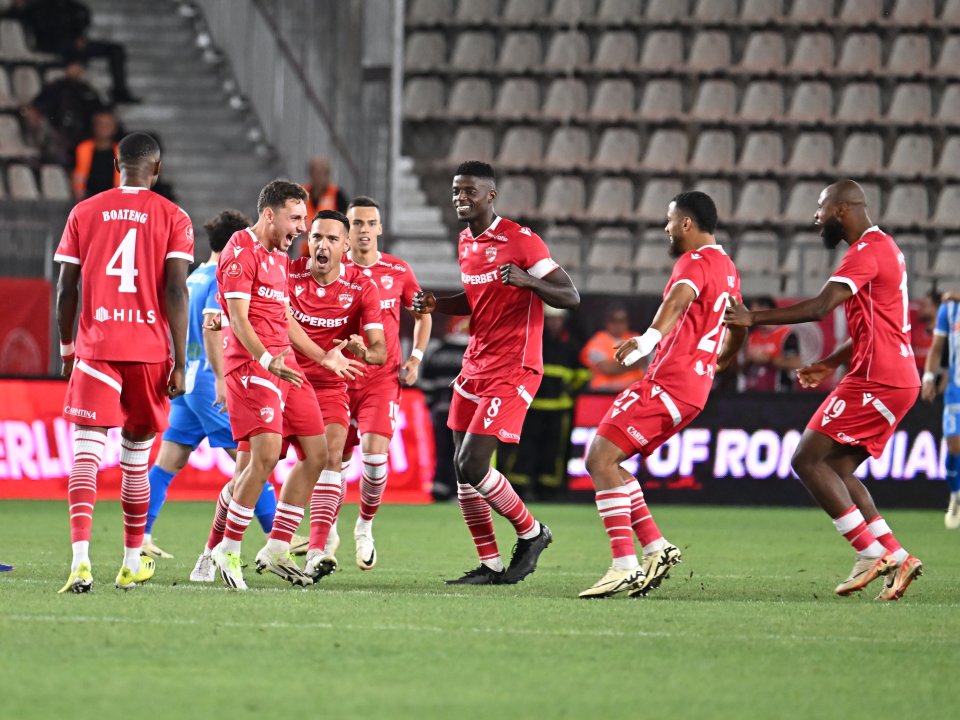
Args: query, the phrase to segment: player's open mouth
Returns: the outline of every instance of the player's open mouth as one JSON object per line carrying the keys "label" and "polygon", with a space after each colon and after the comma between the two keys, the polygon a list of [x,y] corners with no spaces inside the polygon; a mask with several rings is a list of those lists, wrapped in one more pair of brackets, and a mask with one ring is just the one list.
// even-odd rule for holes
{"label": "player's open mouth", "polygon": [[329,257],[321,254],[316,254],[315,258],[318,264],[325,265],[329,261]]}
{"label": "player's open mouth", "polygon": [[456,208],[457,212],[465,212],[471,209],[471,205],[457,205]]}

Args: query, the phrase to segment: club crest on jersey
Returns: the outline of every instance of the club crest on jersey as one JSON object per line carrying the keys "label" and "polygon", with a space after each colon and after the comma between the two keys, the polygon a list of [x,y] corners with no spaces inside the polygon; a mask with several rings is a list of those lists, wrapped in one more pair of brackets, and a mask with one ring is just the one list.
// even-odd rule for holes
{"label": "club crest on jersey", "polygon": [[304,287],[301,285],[297,285],[294,290],[295,296],[298,297],[304,292]]}
{"label": "club crest on jersey", "polygon": [[390,290],[393,286],[394,282],[393,276],[386,275],[380,278],[380,282],[383,288]]}
{"label": "club crest on jersey", "polygon": [[194,241],[194,232],[192,226],[187,226],[185,233],[186,240],[191,243],[195,242]]}
{"label": "club crest on jersey", "polygon": [[343,293],[338,296],[338,302],[344,309],[348,309],[352,304],[353,300],[353,296],[348,293]]}
{"label": "club crest on jersey", "polygon": [[326,295],[326,291],[323,287],[319,287],[316,289],[316,293],[318,297],[323,297]]}
{"label": "club crest on jersey", "polygon": [[485,256],[488,262],[494,262],[496,258],[497,254],[497,248],[494,246],[488,246],[485,250]]}
{"label": "club crest on jersey", "polygon": [[274,409],[271,407],[264,407],[260,409],[260,416],[268,423],[272,422],[274,418]]}
{"label": "club crest on jersey", "polygon": [[242,268],[239,262],[235,261],[229,265],[225,273],[226,276],[235,279],[241,277],[242,273]]}

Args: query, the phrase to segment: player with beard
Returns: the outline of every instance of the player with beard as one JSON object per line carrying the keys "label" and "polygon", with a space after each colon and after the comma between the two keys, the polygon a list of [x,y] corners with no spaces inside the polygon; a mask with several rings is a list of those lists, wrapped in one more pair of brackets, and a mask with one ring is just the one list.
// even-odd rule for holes
{"label": "player with beard", "polygon": [[[490,465],[499,442],[518,443],[525,414],[540,384],[543,370],[542,347],[545,302],[556,308],[572,309],[579,305],[579,295],[567,273],[552,259],[544,242],[529,229],[497,215],[493,206],[497,195],[494,169],[484,162],[468,161],[458,167],[452,184],[452,200],[459,220],[468,225],[459,235],[458,253],[465,293],[439,299],[432,293],[417,293],[413,308],[420,313],[440,312],[451,315],[470,316],[470,340],[464,356],[463,369],[453,385],[455,391],[447,422],[454,434],[455,454],[454,462],[458,477],[458,500],[482,564],[450,584],[512,584],[520,581],[535,570],[539,556],[552,540],[552,532],[533,517],[506,478]],[[518,538],[509,567],[505,568],[495,539],[491,507],[512,523]]]}
{"label": "player with beard", "polygon": [[842,364],[848,367],[847,374],[810,419],[792,459],[792,467],[817,502],[830,515],[837,530],[851,543],[858,557],[849,576],[834,589],[842,597],[860,590],[881,575],[887,578],[877,600],[898,600],[922,570],[921,561],[903,549],[878,511],[868,490],[853,473],[868,456],[879,457],[899,422],[916,401],[921,384],[910,343],[910,321],[905,258],[892,238],[869,220],[863,189],[853,180],[843,180],[824,188],[819,197],[815,223],[828,250],[845,241],[849,247],[838,267],[817,296],[786,307],[751,312],[737,302],[727,310],[724,320],[728,326],[750,327],[754,325],[793,324],[821,320],[843,302],[850,338],[825,358],[797,370],[799,382],[805,388],[816,387]]}
{"label": "player with beard", "polygon": [[[728,333],[721,323],[728,299],[740,293],[739,275],[731,259],[716,241],[717,211],[713,199],[699,191],[679,193],[668,206],[666,232],[669,239],[669,254],[678,259],[665,289],[662,303],[645,334],[617,343],[615,360],[629,367],[657,349],[646,375],[619,394],[601,421],[587,454],[586,465],[596,490],[596,504],[610,542],[614,562],[602,578],[578,595],[582,598],[605,598],[627,590],[632,597],[642,596],[659,586],[682,555],[677,547],[664,539],[647,506],[638,481],[620,465],[636,453],[646,457],[697,417],[706,403],[716,371],[725,369],[742,344],[746,332],[739,327]],[[635,533],[642,547],[642,563],[636,556],[633,538]]]}

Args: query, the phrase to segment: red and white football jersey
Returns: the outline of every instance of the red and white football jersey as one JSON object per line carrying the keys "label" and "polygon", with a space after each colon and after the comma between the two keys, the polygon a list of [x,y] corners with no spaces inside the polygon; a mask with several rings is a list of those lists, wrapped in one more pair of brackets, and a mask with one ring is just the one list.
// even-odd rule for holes
{"label": "red and white football jersey", "polygon": [[661,340],[648,370],[647,378],[661,386],[673,397],[701,409],[706,403],[715,373],[716,364],[726,333],[722,320],[729,296],[740,297],[740,278],[733,263],[720,245],[708,245],[683,254],[677,261],[663,294],[664,299],[676,283],[688,284],[696,293],[696,297],[683,314],[671,332]]}
{"label": "red and white football jersey", "polygon": [[414,294],[421,289],[412,269],[406,262],[394,256],[384,253],[378,253],[377,261],[369,266],[358,265],[349,255],[344,258],[344,264],[355,267],[366,277],[375,282],[379,294],[383,325],[387,347],[387,358],[383,366],[371,366],[365,369],[365,375],[350,382],[351,388],[373,382],[399,383],[399,369],[401,365],[400,324],[400,308],[412,308]]}
{"label": "red and white football jersey", "polygon": [[98,194],[76,205],[71,212],[55,255],[56,262],[78,264],[81,270],[82,295],[76,353],[79,358],[123,362],[159,363],[170,359],[169,328],[166,312],[164,273],[166,259],[177,258],[193,262],[194,241],[192,223],[184,211],[175,204],[144,187],[118,187]]}
{"label": "red and white football jersey", "polygon": [[[271,354],[275,355],[291,346],[288,335],[287,280],[289,257],[278,249],[269,252],[248,227],[237,232],[230,238],[220,255],[216,275],[224,312],[229,320],[228,299],[243,299],[249,301],[248,318],[259,340]],[[224,374],[229,373],[241,365],[253,359],[250,353],[231,332],[224,339]]]}
{"label": "red and white football jersey", "polygon": [[[366,330],[383,328],[380,297],[376,286],[354,265],[341,265],[340,276],[327,285],[321,285],[310,273],[311,258],[303,257],[291,261],[288,288],[292,313],[311,339],[324,350],[330,350],[335,343],[354,334],[363,335]],[[295,350],[298,363],[313,386],[346,386],[345,380]],[[376,365],[364,369],[365,374]]]}
{"label": "red and white football jersey", "polygon": [[543,374],[542,339],[544,319],[543,302],[532,290],[503,285],[498,267],[511,262],[539,280],[559,267],[541,238],[529,229],[505,218],[496,217],[491,226],[475,239],[468,226],[460,233],[458,244],[461,278],[472,313],[470,323],[470,340],[464,356],[462,376],[466,378],[488,378],[512,373],[523,367]]}
{"label": "red and white football jersey", "polygon": [[854,294],[844,305],[849,334],[853,342],[853,355],[848,375],[887,386],[904,388],[919,387],[920,383],[911,345],[911,329],[906,271],[904,257],[892,237],[883,232],[875,225],[865,231],[858,241],[850,246],[837,269],[828,280],[847,284]]}

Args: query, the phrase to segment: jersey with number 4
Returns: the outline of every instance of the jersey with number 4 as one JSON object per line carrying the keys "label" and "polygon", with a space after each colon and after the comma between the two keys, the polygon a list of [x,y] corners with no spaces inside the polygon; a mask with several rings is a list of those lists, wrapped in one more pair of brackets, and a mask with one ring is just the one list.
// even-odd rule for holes
{"label": "jersey with number 4", "polygon": [[80,265],[82,296],[76,351],[78,358],[120,362],[158,363],[168,361],[170,354],[165,295],[165,263],[167,259],[193,260],[194,241],[192,223],[184,211],[172,202],[144,187],[119,187],[102,192],[76,205],[71,212],[55,255],[55,261]]}
{"label": "jersey with number 4", "polygon": [[906,388],[919,387],[920,381],[911,346],[911,329],[907,283],[907,274],[904,257],[892,237],[872,225],[847,251],[838,267],[829,280],[847,285],[854,294],[844,303],[848,329],[853,345],[853,355],[847,375],[886,386]]}
{"label": "jersey with number 4", "polygon": [[687,285],[697,294],[673,328],[659,343],[646,378],[662,387],[673,397],[701,409],[705,404],[714,378],[717,359],[726,335],[726,327],[721,323],[730,296],[740,297],[740,278],[732,261],[720,245],[708,245],[683,254],[677,261],[663,295],[664,299],[677,283]]}

